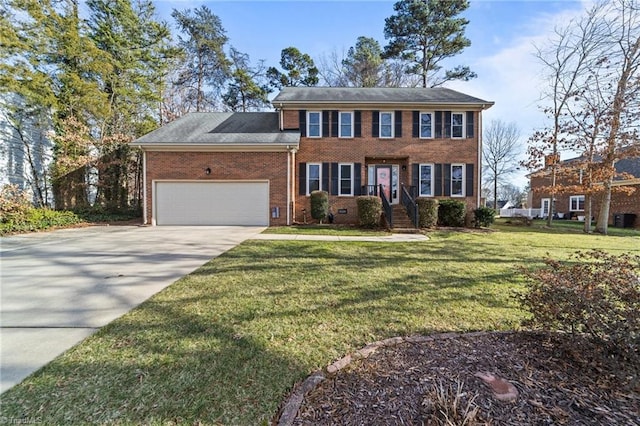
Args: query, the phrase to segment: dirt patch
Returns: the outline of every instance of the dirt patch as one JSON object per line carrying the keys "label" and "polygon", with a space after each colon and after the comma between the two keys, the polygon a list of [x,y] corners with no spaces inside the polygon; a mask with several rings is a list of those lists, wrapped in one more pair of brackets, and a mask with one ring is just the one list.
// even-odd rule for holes
{"label": "dirt patch", "polygon": [[[350,356],[335,364],[339,369],[332,374],[325,372],[323,380],[317,374],[310,391],[303,397],[296,415],[288,424],[301,425],[357,424],[396,425],[484,424],[499,425],[640,425],[640,402],[639,365],[623,357],[604,353],[587,340],[552,334],[513,333],[477,333],[469,335],[446,335],[442,338],[420,339],[390,339],[389,344],[380,345],[357,356]],[[501,392],[514,394],[506,399],[500,398]]]}

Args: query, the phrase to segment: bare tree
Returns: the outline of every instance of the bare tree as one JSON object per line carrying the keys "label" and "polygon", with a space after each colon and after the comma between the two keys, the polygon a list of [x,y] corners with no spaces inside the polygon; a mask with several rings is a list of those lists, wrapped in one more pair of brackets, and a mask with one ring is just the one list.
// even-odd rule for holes
{"label": "bare tree", "polygon": [[485,179],[493,185],[494,203],[494,209],[498,208],[497,204],[498,200],[498,188],[500,181],[515,172],[518,167],[518,163],[517,158],[520,153],[520,143],[519,145],[520,131],[515,122],[506,123],[500,120],[492,120],[486,129],[483,138],[483,166]]}

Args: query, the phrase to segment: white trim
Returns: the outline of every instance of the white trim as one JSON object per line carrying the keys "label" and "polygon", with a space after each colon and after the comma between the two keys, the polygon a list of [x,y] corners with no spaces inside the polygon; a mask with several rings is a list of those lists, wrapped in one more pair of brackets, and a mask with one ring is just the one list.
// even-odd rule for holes
{"label": "white trim", "polygon": [[[420,111],[419,113],[418,120],[419,128],[418,126],[419,139],[434,139],[435,135],[435,112],[433,111]],[[427,137],[426,136],[422,136],[422,128],[423,130],[422,121],[422,115],[425,114],[429,114],[431,117],[431,128],[430,130],[431,136]]]}
{"label": "white trim", "polygon": [[[379,114],[379,138],[384,139],[390,139],[395,137],[394,133],[395,121],[395,115],[394,111],[380,111]],[[391,120],[390,128],[391,132],[391,136],[383,136],[382,133],[382,125],[383,127],[382,118],[383,114],[390,114]]]}
{"label": "white trim", "polygon": [[[354,163],[338,163],[338,196],[354,196]],[[350,193],[346,194],[341,193],[342,183],[342,166],[350,166]]]}
{"label": "white trim", "polygon": [[309,170],[311,166],[318,166],[318,171],[319,169],[318,176],[319,174],[318,183],[318,190],[322,190],[322,163],[307,163],[306,166],[306,183],[305,181],[306,189],[306,195],[309,196],[312,191],[310,191],[309,185],[310,179],[310,175]]}
{"label": "white trim", "polygon": [[[434,178],[435,168],[433,163],[419,163],[418,180],[418,197],[434,197]],[[431,169],[431,173],[430,184],[431,194],[423,194],[421,190],[422,186],[422,166],[429,166]]]}
{"label": "white trim", "polygon": [[[569,197],[569,210],[570,212],[579,211],[584,211],[585,197],[585,195],[573,195]],[[573,207],[573,203],[575,199],[577,201],[575,206],[579,208],[574,208]],[[581,210],[579,207],[580,205],[580,200],[582,200],[583,207]]]}
{"label": "white trim", "polygon": [[[353,138],[354,136],[354,111],[339,111],[338,114],[338,137],[341,138]],[[349,114],[350,116],[350,127],[351,131],[349,136],[345,136],[342,135],[342,115],[345,114]]]}
{"label": "white trim", "polygon": [[476,208],[481,207],[482,187],[482,158],[483,146],[482,133],[483,129],[482,116],[482,111],[478,111],[477,124],[477,131],[475,135],[477,139],[477,162],[474,168],[474,174],[475,172],[477,177],[476,182]]}
{"label": "white trim", "polygon": [[[542,217],[546,217],[548,216],[550,212],[552,207],[551,202],[551,198],[541,198],[541,208],[540,206],[541,215]],[[545,210],[545,202],[549,203],[548,204],[548,207],[546,213]]]}
{"label": "white trim", "polygon": [[142,151],[143,157],[143,222],[145,225],[148,224],[148,216],[147,209],[148,205],[147,198],[147,160],[146,151]]}
{"label": "white trim", "polygon": [[[307,114],[306,119],[306,137],[309,138],[321,138],[323,137],[322,132],[322,112],[320,111],[307,111],[306,114]],[[310,130],[309,132],[310,124],[310,118],[311,114],[318,114],[318,136],[313,135],[315,136],[310,135]]]}
{"label": "white trim", "polygon": [[[461,198],[465,197],[466,177],[466,168],[464,163],[453,163],[450,167],[450,196],[452,197]],[[461,181],[461,194],[453,194],[453,167],[460,167],[462,172]]]}

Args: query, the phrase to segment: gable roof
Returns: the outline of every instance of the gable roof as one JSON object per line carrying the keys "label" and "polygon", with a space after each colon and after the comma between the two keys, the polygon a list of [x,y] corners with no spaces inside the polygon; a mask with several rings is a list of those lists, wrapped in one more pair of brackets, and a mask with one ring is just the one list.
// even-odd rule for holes
{"label": "gable roof", "polygon": [[265,147],[299,145],[300,133],[296,131],[279,131],[279,114],[275,112],[238,112],[234,113],[208,112],[199,112],[188,114],[137,139],[130,144],[146,148],[202,146],[239,148],[244,147]]}
{"label": "gable roof", "polygon": [[445,105],[472,106],[484,109],[491,107],[495,102],[483,100],[460,92],[445,88],[361,88],[339,87],[284,87],[271,103],[276,107],[287,105],[314,104],[357,104],[362,105],[373,104],[438,106]]}

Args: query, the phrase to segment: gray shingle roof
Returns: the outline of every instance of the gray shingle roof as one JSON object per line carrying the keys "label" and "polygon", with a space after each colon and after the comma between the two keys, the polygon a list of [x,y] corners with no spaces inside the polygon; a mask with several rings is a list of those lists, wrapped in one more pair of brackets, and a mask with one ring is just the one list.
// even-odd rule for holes
{"label": "gray shingle roof", "polygon": [[294,145],[299,143],[301,133],[294,131],[279,131],[279,114],[275,112],[247,112],[239,113],[202,112],[198,113],[190,113],[178,119],[135,140],[132,144],[141,146],[150,145],[240,145],[271,144]]}
{"label": "gray shingle roof", "polygon": [[286,87],[273,99],[272,104],[278,107],[279,104],[306,103],[339,103],[382,104],[386,103],[393,104],[432,104],[436,105],[449,104],[471,105],[488,107],[493,105],[493,101],[487,101],[446,88],[357,88],[335,87]]}

